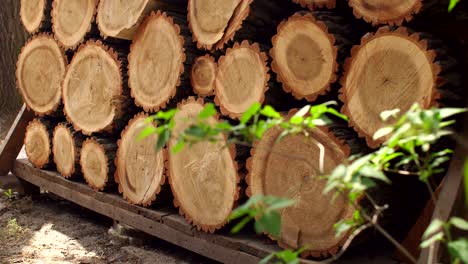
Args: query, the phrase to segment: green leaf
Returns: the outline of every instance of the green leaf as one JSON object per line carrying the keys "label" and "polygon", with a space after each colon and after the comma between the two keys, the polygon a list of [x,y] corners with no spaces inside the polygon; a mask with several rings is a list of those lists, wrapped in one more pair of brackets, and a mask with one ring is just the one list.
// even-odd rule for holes
{"label": "green leaf", "polygon": [[174,147],[173,145],[172,152],[175,154],[179,153],[184,147],[185,145],[185,141],[181,140],[179,140],[176,144]]}
{"label": "green leaf", "polygon": [[451,116],[466,112],[468,110],[464,108],[440,108],[439,111],[441,118],[444,119]]}
{"label": "green leaf", "polygon": [[468,231],[468,221],[465,220],[461,218],[457,217],[452,217],[450,220],[450,222],[451,224],[459,229],[463,230]]}
{"label": "green leaf", "polygon": [[457,240],[449,242],[447,245],[450,255],[455,258],[460,260],[464,263],[468,263],[468,239],[464,238],[462,238]]}
{"label": "green leaf", "polygon": [[387,121],[390,117],[397,118],[398,114],[400,113],[400,109],[392,109],[394,110],[389,110],[381,112],[380,116],[383,121]]}
{"label": "green leaf", "polygon": [[269,105],[267,105],[259,112],[263,115],[270,118],[281,118],[281,116],[274,108]]}
{"label": "green leaf", "polygon": [[433,220],[424,233],[422,237],[424,239],[428,238],[429,236],[433,234],[437,231],[438,231],[443,227],[444,223],[444,222],[439,219],[434,219],[436,220]]}
{"label": "green leaf", "polygon": [[465,203],[468,208],[468,158],[465,162],[464,167],[464,180],[465,196]]}
{"label": "green leaf", "polygon": [[269,211],[275,211],[289,207],[295,204],[295,201],[290,199],[278,199],[278,200],[271,204],[268,208]]}
{"label": "green leaf", "polygon": [[346,221],[339,221],[339,222],[334,224],[335,234],[336,237],[340,237],[342,234],[346,232],[352,228],[353,228],[353,224],[352,221],[348,220],[344,220]]}
{"label": "green leaf", "polygon": [[304,118],[300,116],[293,116],[289,121],[290,123],[294,125],[298,125],[302,123],[304,120]]}
{"label": "green leaf", "polygon": [[156,144],[156,151],[158,151],[162,149],[166,144],[169,139],[170,139],[171,134],[170,130],[165,130],[160,134],[159,134],[157,143]]}
{"label": "green leaf", "polygon": [[422,242],[420,246],[422,248],[426,248],[430,246],[436,242],[436,241],[440,241],[443,240],[444,236],[444,234],[443,232],[439,232]]}
{"label": "green leaf", "polygon": [[276,253],[272,253],[270,254],[266,257],[261,260],[258,264],[266,264],[270,263],[271,260],[275,257]]}
{"label": "green leaf", "polygon": [[193,125],[191,126],[185,130],[185,134],[196,138],[203,138],[205,136],[205,132],[204,131],[201,127]]}
{"label": "green leaf", "polygon": [[448,8],[448,12],[451,12],[456,6],[459,2],[459,0],[450,0]]}
{"label": "green leaf", "polygon": [[146,138],[151,135],[156,133],[157,131],[156,127],[153,125],[147,125],[142,132],[138,135],[137,140],[138,141],[140,141]]}
{"label": "green leaf", "polygon": [[379,170],[371,166],[363,166],[360,170],[361,175],[365,176],[365,177],[377,179],[385,182],[389,184],[391,183],[390,181],[381,170]]}
{"label": "green leaf", "polygon": [[215,104],[209,103],[207,104],[206,104],[202,111],[198,114],[198,118],[202,120],[204,120],[215,115],[217,112],[214,105]]}
{"label": "green leaf", "polygon": [[311,109],[311,106],[309,105],[307,105],[302,108],[295,114],[294,115],[293,117],[303,117],[308,114],[310,109]]}
{"label": "green leaf", "polygon": [[254,115],[258,113],[261,108],[261,104],[257,102],[253,104],[252,105],[242,116],[240,120],[241,125],[242,124],[246,124]]}
{"label": "green leaf", "polygon": [[228,130],[232,129],[232,126],[227,122],[220,122],[216,124],[215,127],[217,129],[221,130],[225,131],[223,130]]}
{"label": "green leaf", "polygon": [[173,110],[165,111],[160,111],[155,115],[156,119],[163,120],[169,120],[177,113],[177,109],[171,109]]}
{"label": "green leaf", "polygon": [[281,227],[281,218],[279,213],[275,212],[271,212],[261,215],[260,217],[255,223],[254,228],[255,226],[255,231],[259,234],[263,232],[266,232],[275,237],[277,237],[280,235]]}
{"label": "green leaf", "polygon": [[235,234],[241,231],[241,230],[254,218],[249,216],[244,218],[231,229],[231,233],[234,234]]}

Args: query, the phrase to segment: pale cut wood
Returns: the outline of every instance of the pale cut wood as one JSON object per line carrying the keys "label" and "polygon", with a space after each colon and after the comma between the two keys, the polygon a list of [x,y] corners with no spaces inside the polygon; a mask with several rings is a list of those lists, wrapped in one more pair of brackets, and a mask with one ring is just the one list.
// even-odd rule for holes
{"label": "pale cut wood", "polygon": [[[174,205],[180,209],[180,213],[184,215],[186,219],[200,230],[211,233],[225,225],[239,195],[237,165],[235,161],[235,149],[225,148],[226,141],[220,140],[215,143],[205,142],[200,142],[191,146],[187,146],[178,153],[171,151],[177,142],[178,132],[187,129],[203,108],[203,104],[201,100],[196,101],[192,96],[189,99],[180,103],[178,107],[178,111],[175,116],[176,124],[174,128],[175,134],[168,144],[168,159],[167,168],[169,172],[169,180],[174,197]],[[206,121],[213,125],[217,122],[216,118],[212,117]]]}
{"label": "pale cut wood", "polygon": [[121,138],[118,142],[118,149],[115,160],[116,169],[114,178],[119,185],[119,191],[129,203],[145,206],[150,206],[156,199],[161,190],[161,186],[165,183],[165,170],[164,166],[165,158],[165,151],[161,150],[157,152],[154,147],[158,139],[156,134],[151,135],[141,140],[138,140],[140,134],[151,124],[146,122],[148,115],[141,113],[135,116],[128,124],[121,134]]}
{"label": "pale cut wood", "polygon": [[33,34],[39,30],[43,21],[45,17],[45,13],[47,4],[47,0],[21,0],[20,15],[21,21],[27,31],[31,34]]}
{"label": "pale cut wood", "polygon": [[349,0],[348,3],[353,9],[353,13],[355,17],[364,19],[365,21],[374,25],[384,24],[401,26],[403,22],[412,20],[413,16],[421,10],[422,5],[422,0]]}
{"label": "pale cut wood", "polygon": [[61,123],[55,127],[52,140],[52,149],[53,157],[57,170],[63,177],[67,178],[71,178],[76,173],[80,172],[79,161],[81,148],[84,137],[78,133],[73,130],[72,125],[65,123]]}
{"label": "pale cut wood", "polygon": [[42,116],[53,113],[58,107],[61,101],[61,83],[65,74],[67,61],[63,52],[53,37],[47,34],[38,34],[29,40],[22,49],[17,62],[16,75],[17,86],[27,106],[34,111],[37,115]]}
{"label": "pale cut wood", "polygon": [[336,7],[336,0],[291,0],[295,3],[296,3],[300,4],[302,7],[306,7],[311,10],[315,10],[318,8],[325,8],[332,9]]}
{"label": "pale cut wood", "polygon": [[75,131],[81,131],[86,135],[103,131],[111,131],[117,123],[115,121],[122,117],[124,108],[128,103],[123,91],[120,64],[116,53],[111,49],[107,47],[100,42],[88,41],[87,43],[80,46],[74,56],[68,68],[62,85],[63,95],[64,111],[69,122],[73,123]]}
{"label": "pale cut wood", "polygon": [[394,120],[383,122],[379,114],[387,110],[400,109],[400,113],[405,113],[414,103],[418,103],[422,108],[428,108],[436,104],[439,94],[437,90],[440,67],[434,63],[435,52],[427,49],[427,43],[419,38],[418,34],[409,34],[406,28],[402,28],[392,31],[387,27],[382,27],[374,34],[368,34],[361,39],[361,45],[353,47],[350,58],[348,58],[344,66],[344,75],[341,81],[340,99],[345,103],[341,111],[350,118],[350,123],[361,137],[365,137],[368,145],[372,148],[376,148],[388,138],[384,137],[374,141],[373,136],[378,129],[390,125]]}
{"label": "pale cut wood", "polygon": [[24,140],[24,144],[26,153],[28,158],[33,165],[37,168],[45,168],[51,163],[52,159],[52,146],[51,142],[52,136],[52,127],[50,123],[39,119],[35,119],[29,123],[26,129]]}
{"label": "pale cut wood", "polygon": [[146,112],[153,112],[165,107],[168,101],[175,96],[178,85],[180,85],[180,77],[184,70],[184,62],[186,58],[184,51],[184,41],[180,34],[180,28],[173,23],[173,19],[165,14],[158,11],[157,13],[152,12],[141,25],[133,40],[128,58],[128,67],[129,85],[131,89],[131,95],[135,100],[136,105],[143,107]]}
{"label": "pale cut wood", "polygon": [[95,191],[104,191],[105,188],[112,184],[113,180],[113,174],[115,171],[115,167],[113,163],[117,147],[115,141],[103,138],[88,138],[83,142],[80,154],[80,158],[79,162],[82,169],[83,175],[88,185]]}
{"label": "pale cut wood", "polygon": [[237,30],[241,27],[242,23],[249,13],[252,0],[188,0],[188,19],[190,28],[193,34],[193,40],[198,43],[196,47],[210,50],[214,47],[221,49],[234,35]]}
{"label": "pale cut wood", "polygon": [[[247,168],[249,172],[247,178],[248,187],[247,192],[248,196],[261,195],[271,195],[295,200],[295,204],[291,207],[280,211],[282,222],[280,236],[277,241],[281,247],[296,249],[306,247],[303,256],[325,257],[336,254],[348,237],[350,232],[337,236],[333,225],[338,221],[352,218],[354,209],[347,201],[345,195],[339,195],[333,200],[335,193],[322,194],[327,181],[318,177],[331,172],[336,166],[343,163],[350,153],[349,148],[339,141],[325,129],[316,128],[309,131],[309,137],[302,135],[289,135],[278,141],[282,130],[276,127],[267,131],[261,140],[254,145],[251,158],[248,159]],[[320,149],[318,143],[324,147],[323,174],[320,170]]]}
{"label": "pale cut wood", "polygon": [[295,98],[300,99],[306,98],[307,100],[312,102],[320,95],[322,95],[329,91],[332,83],[336,82],[337,78],[338,65],[337,60],[337,48],[335,45],[335,37],[329,33],[328,29],[326,24],[315,19],[311,13],[297,13],[282,23],[278,27],[278,33],[272,39],[273,46],[270,52],[272,59],[272,69],[277,75],[278,81],[282,83],[285,91],[293,94]]}
{"label": "pale cut wood", "polygon": [[194,92],[200,96],[210,96],[214,94],[216,75],[217,69],[217,65],[213,57],[209,55],[204,56],[196,58],[192,66],[191,75],[191,84]]}
{"label": "pale cut wood", "polygon": [[75,49],[79,43],[83,41],[86,34],[90,31],[96,10],[96,6],[99,0],[54,0],[52,6],[52,28],[56,38],[64,49]]}
{"label": "pale cut wood", "polygon": [[29,123],[34,117],[34,113],[28,110],[24,103],[6,136],[4,141],[0,145],[0,176],[7,176],[7,175],[13,167],[14,162],[18,155],[23,145],[26,128]]}
{"label": "pale cut wood", "polygon": [[215,88],[215,103],[220,106],[222,113],[233,118],[239,118],[253,103],[257,102],[262,103],[265,96],[265,92],[268,88],[268,83],[270,76],[268,73],[269,69],[267,65],[267,55],[263,52],[261,52],[257,43],[250,45],[248,41],[244,41],[240,44],[236,42],[232,48],[227,49],[226,54],[218,60],[218,67]]}

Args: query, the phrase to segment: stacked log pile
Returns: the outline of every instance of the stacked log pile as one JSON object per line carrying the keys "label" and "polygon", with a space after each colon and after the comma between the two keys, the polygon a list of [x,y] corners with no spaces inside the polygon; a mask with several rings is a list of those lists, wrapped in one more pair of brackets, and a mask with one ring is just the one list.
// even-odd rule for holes
{"label": "stacked log pile", "polygon": [[[324,182],[318,179],[321,174],[330,172],[350,155],[348,144],[359,136],[365,138],[369,148],[376,148],[383,142],[372,140],[373,133],[386,124],[379,120],[379,112],[399,108],[403,112],[416,102],[426,108],[434,105],[441,94],[438,90],[443,71],[455,72],[455,68],[448,67],[450,60],[446,54],[432,49],[432,40],[402,27],[395,28],[383,27],[362,33],[352,25],[358,21],[346,14],[350,9],[335,9],[336,0],[159,0],[118,1],[98,0],[28,0],[22,1],[21,16],[24,27],[34,36],[23,48],[17,64],[17,86],[27,106],[40,117],[29,124],[25,140],[27,155],[35,167],[46,168],[54,160],[57,170],[65,177],[83,178],[95,191],[113,191],[114,182],[125,200],[132,204],[151,207],[166,183],[170,183],[175,205],[191,224],[206,232],[214,232],[224,226],[243,191],[235,148],[224,148],[225,142],[199,143],[175,153],[170,150],[176,143],[177,133],[185,129],[203,108],[204,102],[215,102],[223,118],[235,122],[254,103],[272,102],[274,107],[289,110],[305,104],[330,99],[342,101],[342,112],[350,117],[352,128],[342,128],[343,133],[333,133],[334,129],[310,130],[310,139],[303,136],[289,136],[277,142],[281,129],[272,129],[253,147],[250,158],[241,157],[239,164],[247,164],[247,195],[272,195],[296,199],[296,205],[281,212],[283,223],[279,245],[296,249],[307,246],[306,254],[318,258],[336,254],[350,233],[334,236],[333,223],[352,217],[352,210],[342,195],[331,205],[331,195],[323,195]],[[349,0],[355,16],[375,25],[400,25],[416,16],[423,4],[421,0],[399,1],[375,0],[371,6],[360,0]],[[148,126],[147,116],[172,107],[178,107],[174,134],[165,149],[156,152],[153,146],[158,140],[156,135],[137,141],[138,135]],[[326,149],[322,165],[319,158],[322,154],[316,142]],[[213,118],[207,121],[215,125],[219,118]],[[88,34],[98,30],[100,34]]]}

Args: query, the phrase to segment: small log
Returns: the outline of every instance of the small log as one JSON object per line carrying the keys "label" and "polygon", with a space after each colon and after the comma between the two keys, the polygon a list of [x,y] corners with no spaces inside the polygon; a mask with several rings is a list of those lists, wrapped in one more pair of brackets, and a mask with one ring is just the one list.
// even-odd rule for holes
{"label": "small log", "polygon": [[191,84],[194,91],[197,95],[202,96],[210,96],[214,94],[216,75],[217,69],[217,65],[213,57],[209,55],[206,55],[201,57],[196,58],[192,67],[191,74]]}
{"label": "small log", "polygon": [[336,7],[336,0],[291,0],[295,3],[296,3],[300,4],[303,8],[307,8],[306,7],[310,10],[313,11],[319,8],[325,8],[332,9]]}
{"label": "small log", "polygon": [[218,66],[215,89],[215,102],[220,107],[223,114],[233,118],[239,118],[253,103],[257,102],[262,103],[265,97],[265,92],[268,88],[268,83],[270,76],[268,73],[269,69],[267,65],[267,53],[261,52],[257,43],[250,45],[248,41],[243,41],[241,44],[237,43],[231,48],[227,49],[226,54],[218,59]]}
{"label": "small log", "polygon": [[101,0],[99,4],[96,19],[101,35],[105,38],[110,37],[131,40],[137,31],[139,26],[143,21],[145,17],[153,11],[160,10],[183,10],[184,0],[165,1],[159,0],[139,0],[125,1],[105,0]]}
{"label": "small log", "polygon": [[289,135],[278,141],[282,130],[276,127],[267,131],[259,142],[255,143],[247,163],[248,174],[247,179],[248,186],[247,195],[251,196],[258,195],[271,195],[295,200],[295,205],[280,211],[281,217],[281,232],[277,242],[281,247],[293,249],[305,248],[304,257],[311,256],[321,258],[336,254],[349,236],[349,232],[337,236],[333,225],[339,221],[353,218],[354,208],[348,203],[345,195],[339,195],[334,199],[335,193],[322,194],[327,181],[319,178],[322,174],[320,170],[320,149],[316,143],[321,143],[325,150],[323,164],[324,173],[331,173],[334,168],[345,161],[350,152],[349,147],[341,142],[326,129],[315,128],[309,131],[309,137],[302,135]]}
{"label": "small log", "polygon": [[363,19],[367,22],[375,26],[381,24],[401,26],[403,22],[412,20],[413,16],[420,12],[421,8],[423,5],[422,0],[388,1],[390,0],[349,0],[348,4],[352,7],[354,16],[359,19]]}
{"label": "small log", "polygon": [[42,119],[38,119],[36,118],[28,124],[24,140],[24,144],[27,156],[30,162],[37,168],[41,169],[50,167],[53,163],[52,154],[52,145],[51,143],[53,127],[54,127],[52,122]]}
{"label": "small log", "polygon": [[186,58],[184,52],[184,41],[180,34],[180,30],[179,26],[174,24],[172,19],[165,14],[158,11],[157,13],[152,12],[144,21],[135,35],[132,43],[128,57],[128,66],[129,86],[131,89],[131,95],[135,100],[136,105],[141,107],[148,112],[154,112],[165,107],[169,100],[175,96],[177,88],[180,84],[180,77],[184,70],[184,62]]}
{"label": "small log", "polygon": [[338,62],[342,61],[349,50],[351,46],[352,40],[344,33],[352,31],[342,19],[327,12],[298,12],[282,23],[278,27],[277,34],[272,39],[273,46],[270,52],[272,59],[272,69],[277,75],[278,81],[282,83],[284,91],[292,93],[296,99],[305,99],[311,102],[315,101],[319,95],[323,95],[331,89],[331,85],[336,82],[339,68]]}
{"label": "small log", "polygon": [[121,65],[116,52],[104,45],[99,41],[88,41],[87,43],[80,46],[74,56],[67,70],[63,84],[63,94],[64,112],[69,122],[73,124],[74,129],[81,132],[86,135],[90,135],[97,132],[111,132],[117,127],[121,126],[124,115],[124,111],[129,105],[128,96],[123,88],[123,84],[121,72]]}
{"label": "small log", "polygon": [[156,199],[161,190],[161,186],[165,183],[165,172],[164,168],[165,156],[165,152],[163,149],[156,153],[154,146],[158,139],[156,134],[151,135],[141,140],[137,140],[142,131],[151,124],[146,122],[148,115],[140,113],[130,120],[127,127],[121,132],[121,138],[118,142],[118,149],[115,160],[116,171],[114,177],[119,186],[119,191],[129,203],[144,206],[150,206]]}
{"label": "small log", "polygon": [[435,52],[427,49],[427,42],[420,39],[418,34],[409,34],[406,28],[399,28],[393,31],[386,27],[382,27],[374,34],[369,33],[361,39],[361,45],[353,47],[350,58],[348,58],[344,66],[345,73],[341,81],[340,99],[344,104],[341,111],[350,118],[350,124],[358,132],[360,136],[365,138],[369,147],[376,148],[388,138],[374,140],[373,135],[379,129],[388,125],[393,121],[383,122],[380,117],[381,112],[398,108],[403,114],[416,102],[423,108],[428,108],[434,105],[439,97],[438,86],[438,76],[441,70],[440,66],[435,63]]}
{"label": "small log", "polygon": [[58,172],[65,178],[70,178],[80,172],[80,166],[79,162],[82,145],[84,139],[83,135],[73,130],[72,124],[67,123],[61,123],[55,127],[52,140],[52,150],[55,164]]}
{"label": "small log", "polygon": [[[202,142],[187,146],[178,153],[174,153],[172,149],[177,142],[178,131],[184,131],[197,116],[204,106],[201,99],[196,101],[192,96],[179,104],[177,113],[175,117],[176,123],[174,128],[175,134],[168,144],[168,160],[166,164],[169,174],[169,180],[174,198],[175,205],[186,219],[200,230],[211,233],[225,225],[239,195],[239,177],[235,160],[235,148],[225,148],[226,141],[218,141],[214,143]],[[212,124],[217,122],[216,118],[212,117],[206,121]]]}
{"label": "small log", "polygon": [[42,28],[50,26],[50,20],[51,0],[21,0],[20,14],[21,22],[24,26],[28,33],[33,34],[37,32]]}
{"label": "small log", "polygon": [[56,111],[60,104],[61,100],[61,83],[65,75],[67,60],[62,50],[52,36],[41,33],[31,38],[22,49],[17,62],[16,75],[17,86],[28,108],[33,110],[39,116],[49,115]]}
{"label": "small log", "polygon": [[66,0],[54,0],[52,6],[52,27],[54,35],[62,47],[66,49],[74,49],[83,41],[86,34],[91,30],[91,26],[94,19],[94,15],[96,11],[98,0],[72,0],[74,1]]}
{"label": "small log", "polygon": [[96,138],[89,138],[84,141],[82,147],[79,161],[84,178],[89,186],[96,191],[103,191],[111,186],[113,186],[114,180],[113,176],[115,172],[115,166],[113,162],[116,155],[117,145],[114,140],[106,138]]}

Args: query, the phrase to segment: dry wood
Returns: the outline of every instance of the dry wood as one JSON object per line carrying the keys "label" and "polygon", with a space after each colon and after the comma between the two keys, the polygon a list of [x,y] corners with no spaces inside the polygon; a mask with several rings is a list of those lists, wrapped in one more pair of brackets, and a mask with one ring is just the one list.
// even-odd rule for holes
{"label": "dry wood", "polygon": [[51,8],[47,8],[49,4],[49,0],[21,0],[20,17],[21,21],[25,28],[30,34],[34,34],[36,32],[40,29],[43,22],[47,16],[46,12]]}
{"label": "dry wood", "polygon": [[116,155],[117,145],[114,140],[103,138],[93,138],[95,137],[87,139],[83,142],[79,161],[84,178],[89,186],[96,191],[102,191],[107,187],[111,186],[113,182],[113,175],[115,171],[114,160]]}
{"label": "dry wood", "polygon": [[248,159],[247,166],[249,173],[247,177],[248,188],[246,193],[250,196],[257,195],[270,195],[288,198],[295,200],[295,205],[280,211],[282,219],[281,234],[278,242],[281,247],[297,249],[306,246],[305,256],[324,257],[336,254],[348,237],[348,232],[337,237],[333,225],[338,221],[352,218],[354,210],[347,201],[345,195],[340,195],[333,200],[334,193],[322,194],[327,180],[317,178],[322,174],[320,170],[320,149],[317,143],[322,144],[325,150],[323,163],[324,173],[329,173],[338,165],[342,163],[348,157],[350,150],[327,130],[317,128],[309,131],[310,136],[300,135],[290,135],[278,141],[278,138],[282,132],[280,128],[272,128],[266,132],[263,138],[255,144],[252,150],[252,157]]}
{"label": "dry wood", "polygon": [[145,206],[150,206],[156,199],[165,181],[165,167],[164,169],[165,153],[163,149],[156,153],[154,146],[158,139],[156,134],[151,135],[141,140],[137,140],[142,131],[150,125],[145,121],[148,116],[142,113],[136,115],[128,124],[128,125],[121,134],[121,138],[118,142],[118,150],[116,155],[115,164],[116,168],[115,175],[115,180],[119,185],[119,191],[129,203]]}
{"label": "dry wood", "polygon": [[[226,148],[224,140],[217,141],[216,143],[200,142],[191,146],[187,146],[181,151],[177,153],[170,151],[177,142],[178,131],[185,131],[203,108],[203,104],[201,100],[196,101],[192,96],[189,99],[180,103],[178,107],[179,112],[175,116],[176,124],[174,128],[175,134],[168,144],[168,161],[166,165],[169,172],[169,180],[174,197],[174,203],[189,222],[196,226],[200,230],[207,232],[213,232],[225,225],[239,195],[237,167],[235,160],[235,150]],[[213,117],[206,121],[213,125],[218,121]]]}
{"label": "dry wood", "polygon": [[193,64],[191,74],[191,84],[194,92],[200,96],[210,96],[214,94],[216,75],[217,69],[217,65],[213,57],[209,55],[207,55],[200,57],[196,58]]}
{"label": "dry wood", "polygon": [[380,113],[384,111],[398,108],[403,114],[415,103],[419,103],[420,107],[427,108],[434,105],[439,97],[437,89],[440,66],[434,63],[436,52],[427,49],[427,43],[416,34],[409,34],[406,28],[399,28],[393,31],[386,27],[382,27],[374,34],[368,34],[361,39],[361,45],[353,47],[350,58],[346,62],[344,66],[345,73],[341,81],[342,85],[340,99],[345,103],[341,111],[350,118],[350,123],[361,137],[365,137],[368,145],[373,148],[378,147],[386,138],[374,140],[373,135],[379,129],[390,124],[381,120]]}
{"label": "dry wood", "polygon": [[241,44],[237,43],[231,48],[227,49],[226,54],[219,59],[216,79],[215,92],[216,97],[215,100],[216,104],[220,106],[222,113],[233,118],[239,118],[253,103],[257,102],[262,103],[265,96],[265,92],[268,88],[268,83],[270,76],[268,73],[269,69],[267,66],[267,55],[260,51],[258,44],[254,44],[250,45],[248,41],[243,41]]}
{"label": "dry wood", "polygon": [[99,0],[54,0],[52,6],[52,28],[56,38],[64,49],[75,49],[79,43],[83,41],[86,34],[90,31],[96,10],[96,6]]}
{"label": "dry wood", "polygon": [[337,78],[338,65],[337,60],[338,49],[335,45],[335,37],[329,33],[329,28],[324,22],[316,20],[311,13],[297,13],[282,23],[278,27],[278,33],[272,39],[273,47],[270,52],[272,59],[272,69],[277,75],[277,80],[283,84],[283,88],[286,92],[290,92],[298,99],[306,98],[309,101],[313,101],[320,95],[324,94],[329,91],[332,83],[336,82]]}
{"label": "dry wood", "polygon": [[292,1],[301,5],[302,7],[306,7],[310,9],[310,10],[314,10],[318,8],[326,8],[331,9],[336,7],[336,0],[292,0]]}
{"label": "dry wood", "polygon": [[190,28],[193,34],[193,40],[197,43],[197,47],[211,50],[213,47],[222,48],[225,43],[231,39],[237,30],[241,27],[242,23],[249,13],[252,0],[188,0],[188,19]]}
{"label": "dry wood", "polygon": [[61,123],[55,127],[53,135],[52,144],[52,151],[54,159],[55,164],[58,172],[65,178],[69,178],[76,174],[80,172],[79,160],[80,156],[81,149],[84,136],[79,133],[75,132],[70,124],[66,123]]}
{"label": "dry wood", "polygon": [[141,25],[133,40],[128,58],[128,67],[129,85],[131,89],[131,95],[135,100],[136,105],[143,107],[146,112],[153,112],[165,107],[168,101],[176,95],[177,86],[180,84],[180,77],[184,70],[184,64],[185,59],[184,48],[184,41],[180,34],[180,28],[173,23],[173,19],[165,14],[158,11],[157,13],[152,12]]}
{"label": "dry wood", "polygon": [[30,161],[35,167],[40,168],[45,168],[49,166],[52,162],[52,145],[51,143],[53,126],[51,122],[39,119],[35,119],[29,123],[26,129],[26,133],[24,139],[24,144],[27,156]]}
{"label": "dry wood", "polygon": [[410,21],[415,14],[419,13],[423,4],[422,5],[422,0],[349,0],[348,3],[353,9],[353,13],[355,17],[364,19],[365,21],[374,25],[384,24],[401,26],[404,21]]}
{"label": "dry wood", "polygon": [[68,67],[62,87],[63,91],[63,95],[64,111],[69,122],[73,124],[75,130],[87,135],[97,132],[106,131],[111,131],[115,126],[119,124],[118,120],[123,116],[123,112],[125,108],[129,103],[122,86],[121,66],[116,53],[111,49],[105,46],[99,41],[89,41],[85,44],[81,44]]}
{"label": "dry wood", "polygon": [[22,49],[17,62],[16,76],[17,86],[27,106],[34,111],[37,115],[41,116],[53,113],[60,104],[61,98],[61,83],[65,74],[67,62],[63,52],[53,37],[47,34],[38,34],[29,40],[27,44]]}

